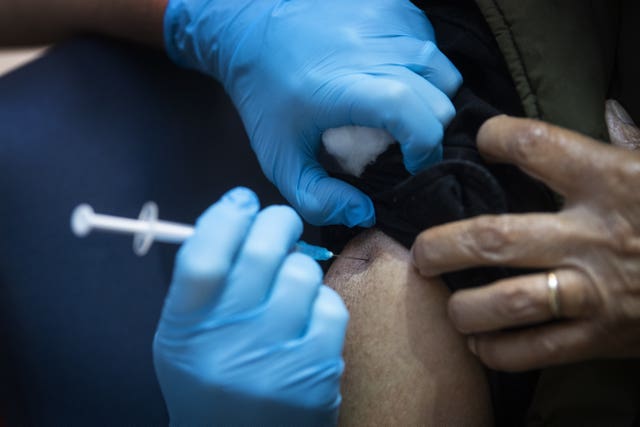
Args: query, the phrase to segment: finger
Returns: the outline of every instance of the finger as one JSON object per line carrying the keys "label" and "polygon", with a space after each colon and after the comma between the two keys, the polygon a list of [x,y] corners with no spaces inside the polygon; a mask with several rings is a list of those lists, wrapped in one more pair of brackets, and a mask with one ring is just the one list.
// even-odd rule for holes
{"label": "finger", "polygon": [[593,183],[601,179],[603,168],[615,163],[618,155],[615,150],[586,136],[539,121],[498,116],[486,121],[479,131],[477,139],[479,151],[495,160],[515,164],[531,176],[541,179],[556,191],[564,195],[575,193],[593,191]]}
{"label": "finger", "polygon": [[304,387],[307,391],[306,400],[310,402],[315,402],[313,406],[323,406],[338,407],[340,402],[340,383],[339,379],[344,369],[344,363],[342,359],[342,352],[348,318],[347,310],[339,295],[325,285],[318,287],[318,292],[308,317],[308,328],[302,337],[271,346],[282,353],[283,357],[277,358],[271,361],[271,368],[278,372],[283,372],[283,378],[288,378],[293,388],[293,384],[312,384],[314,387]]}
{"label": "finger", "polygon": [[484,216],[431,228],[420,233],[414,243],[411,250],[414,264],[423,276],[428,277],[436,276],[446,272],[477,266],[494,265],[502,265],[518,267],[545,268],[557,265],[585,242],[591,240],[590,231],[579,228],[577,223],[565,215],[555,214],[521,214],[513,215]]}
{"label": "finger", "polygon": [[306,345],[313,345],[316,350],[313,355],[316,360],[323,360],[341,357],[349,316],[347,308],[339,295],[332,289],[322,284],[319,290],[317,297],[314,303],[308,328],[305,335],[302,339]]}
{"label": "finger", "polygon": [[448,125],[455,116],[455,108],[447,95],[441,90],[437,88],[434,84],[415,72],[403,67],[397,67],[379,67],[380,71],[386,72],[388,74],[381,74],[380,77],[384,77],[400,79],[413,88],[415,92],[425,105],[428,105],[436,119],[445,127]]}
{"label": "finger", "polygon": [[[444,131],[443,122],[447,122],[456,113],[449,99],[428,82],[408,70],[396,67],[395,76],[389,77],[389,67],[380,69],[382,75],[358,75],[341,82],[345,89],[337,96],[329,114],[334,120],[327,120],[325,128],[331,128],[346,125],[354,125],[385,129],[399,142],[403,153],[405,165],[411,173],[416,173],[434,161],[440,160],[433,154],[440,150]],[[347,118],[348,123],[338,121]],[[432,96],[432,101],[424,102]]]}
{"label": "finger", "polygon": [[[302,254],[294,253],[289,255],[279,272],[269,299],[264,309],[265,311],[264,320],[260,323],[265,329],[265,333],[261,335],[263,339],[272,342],[282,342],[300,337],[306,330],[311,319],[312,309],[322,282],[323,273],[319,265],[311,258]],[[277,328],[272,327],[277,324]]]}
{"label": "finger", "polygon": [[280,187],[285,189],[284,194],[288,201],[298,210],[305,220],[314,225],[322,225],[341,224],[350,227],[358,226],[369,227],[375,223],[375,213],[373,204],[369,197],[354,187],[340,180],[329,177],[322,167],[313,159],[309,159],[300,171],[286,171],[287,174],[299,174],[295,180],[295,187]]}
{"label": "finger", "polygon": [[226,193],[218,202],[210,207],[197,221],[194,233],[183,245],[177,255],[172,284],[165,305],[165,314],[178,315],[193,314],[212,304],[222,288],[238,251],[259,209],[259,202],[256,196],[251,190],[240,187]]}
{"label": "finger", "polygon": [[490,368],[502,371],[522,371],[586,360],[596,356],[595,344],[600,340],[592,323],[585,320],[560,322],[514,332],[506,332],[473,336],[468,339],[469,348],[475,354]]}
{"label": "finger", "polygon": [[258,214],[239,252],[237,260],[230,273],[227,287],[221,296],[215,310],[217,316],[226,317],[252,309],[265,302],[280,268],[286,257],[302,234],[303,225],[301,220],[292,208],[285,206],[272,206],[265,209]]}
{"label": "finger", "polygon": [[437,47],[432,41],[407,36],[396,38],[392,44],[388,39],[378,39],[369,41],[368,45],[373,51],[378,53],[376,59],[378,63],[397,68],[406,69],[414,73],[419,77],[428,81],[443,94],[450,98],[456,93],[462,82],[462,76],[453,64]]}
{"label": "finger", "polygon": [[407,43],[416,44],[413,47],[413,57],[409,57],[405,64],[410,70],[427,80],[450,98],[454,96],[462,82],[462,77],[460,73],[450,60],[441,52],[433,42],[429,41],[423,41],[412,39],[408,39]]}
{"label": "finger", "polygon": [[[456,328],[462,333],[471,334],[496,331],[502,329],[544,322],[554,318],[550,301],[551,296],[546,272],[515,277],[497,282],[489,286],[459,291],[453,294],[448,303],[449,316]],[[557,299],[562,317],[577,318],[589,316],[596,305],[595,297],[587,278],[577,271],[570,269],[554,270],[558,283]]]}

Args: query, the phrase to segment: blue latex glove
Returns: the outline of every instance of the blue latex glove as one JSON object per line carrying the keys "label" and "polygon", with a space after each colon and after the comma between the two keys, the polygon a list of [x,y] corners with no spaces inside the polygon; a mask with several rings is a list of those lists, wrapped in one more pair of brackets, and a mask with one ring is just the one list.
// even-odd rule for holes
{"label": "blue latex glove", "polygon": [[414,173],[441,159],[441,142],[444,128],[456,113],[448,97],[453,95],[461,83],[460,73],[436,47],[433,28],[423,13],[407,0],[170,0],[165,16],[165,43],[170,57],[178,63],[212,75],[223,83],[239,111],[264,173],[308,222],[319,225],[336,224],[371,226],[375,221],[373,206],[369,198],[350,185],[329,177],[316,160],[322,132],[349,124],[385,129],[400,143],[407,169]]}
{"label": "blue latex glove", "polygon": [[237,187],[206,211],[197,222],[194,235],[183,245],[177,256],[173,279],[156,333],[153,348],[155,368],[173,425],[335,425],[341,398],[339,388],[343,365],[341,355],[348,316],[345,306],[337,294],[322,284],[322,272],[317,263],[306,255],[289,252],[302,233],[302,222],[291,208],[280,206],[270,207],[260,212],[257,197],[248,189]]}

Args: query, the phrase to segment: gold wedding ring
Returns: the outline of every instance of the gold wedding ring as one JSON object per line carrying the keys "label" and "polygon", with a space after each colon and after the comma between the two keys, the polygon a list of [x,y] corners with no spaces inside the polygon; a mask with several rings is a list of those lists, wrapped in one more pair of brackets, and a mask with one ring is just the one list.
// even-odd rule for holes
{"label": "gold wedding ring", "polygon": [[552,272],[547,274],[547,286],[549,290],[549,294],[548,294],[550,310],[554,318],[559,318],[561,314],[560,310],[559,289],[559,283],[556,275]]}

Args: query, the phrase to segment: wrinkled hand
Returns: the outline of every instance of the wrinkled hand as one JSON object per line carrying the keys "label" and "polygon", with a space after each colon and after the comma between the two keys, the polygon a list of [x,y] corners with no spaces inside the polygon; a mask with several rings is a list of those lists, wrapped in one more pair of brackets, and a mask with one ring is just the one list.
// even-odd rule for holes
{"label": "wrinkled hand", "polygon": [[440,159],[443,129],[456,113],[448,97],[455,93],[461,82],[461,75],[436,46],[433,28],[423,13],[407,0],[232,0],[170,0],[165,19],[166,48],[170,56],[177,62],[212,75],[223,83],[239,111],[264,173],[308,222],[319,225],[332,224],[371,226],[375,221],[374,206],[368,197],[350,185],[330,177],[316,160],[322,133],[327,129],[353,125],[385,129],[400,143],[407,169],[414,173]]}
{"label": "wrinkled hand", "polygon": [[341,355],[348,316],[345,306],[337,294],[322,284],[322,272],[317,263],[305,255],[288,253],[302,233],[302,222],[291,208],[279,206],[267,208],[260,213],[257,197],[248,189],[238,188],[228,193],[198,220],[194,234],[182,247],[177,256],[173,279],[155,336],[153,347],[155,369],[173,425],[335,425],[341,399],[339,387],[343,364]]}
{"label": "wrinkled hand", "polygon": [[[613,147],[573,132],[540,122],[502,116],[486,121],[478,135],[478,148],[488,159],[515,164],[527,173],[542,180],[566,198],[564,209],[558,213],[488,216],[453,223],[430,229],[419,235],[412,249],[415,264],[423,275],[430,276],[475,266],[498,265],[539,268],[548,271],[505,279],[481,288],[458,291],[449,301],[449,317],[461,332],[469,335],[469,347],[486,365],[499,370],[516,371],[595,358],[640,357],[640,194],[635,186],[640,180],[640,153]],[[552,306],[553,295],[549,286],[547,272],[554,272],[558,282],[558,318],[554,318]],[[614,119],[609,108],[609,119]]]}

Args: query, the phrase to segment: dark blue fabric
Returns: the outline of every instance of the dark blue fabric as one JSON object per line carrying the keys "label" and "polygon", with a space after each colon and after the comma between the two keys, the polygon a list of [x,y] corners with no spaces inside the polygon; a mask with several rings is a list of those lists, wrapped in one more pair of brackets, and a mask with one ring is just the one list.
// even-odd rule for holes
{"label": "dark blue fabric", "polygon": [[[52,50],[42,59],[0,79],[0,373],[0,399],[3,413],[11,424],[63,425],[167,425],[168,418],[152,366],[151,341],[171,274],[175,247],[158,244],[144,259],[133,256],[130,237],[94,234],[82,240],[71,235],[68,217],[77,203],[88,202],[99,212],[136,217],[144,200],[155,200],[159,204],[161,218],[190,223],[228,188],[243,184],[255,190],[265,205],[284,201],[263,177],[235,111],[221,88],[212,79],[173,66],[161,53],[102,40],[88,39],[69,42]],[[307,226],[306,240],[317,241],[317,231]]]}

